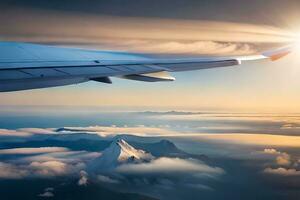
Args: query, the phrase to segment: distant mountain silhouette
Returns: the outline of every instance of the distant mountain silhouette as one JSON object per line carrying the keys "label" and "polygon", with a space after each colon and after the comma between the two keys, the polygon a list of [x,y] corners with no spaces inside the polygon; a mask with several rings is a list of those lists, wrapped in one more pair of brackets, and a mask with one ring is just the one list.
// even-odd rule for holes
{"label": "distant mountain silhouette", "polygon": [[[12,148],[31,147],[63,147],[68,148],[75,151],[81,151],[100,152],[104,150],[110,146],[114,141],[121,140],[126,140],[128,144],[135,148],[135,149],[139,149],[151,154],[156,157],[174,157],[185,158],[190,157],[207,161],[208,157],[204,155],[192,154],[186,152],[178,148],[175,144],[168,140],[164,139],[158,142],[147,142],[149,138],[144,138],[135,136],[127,135],[119,135],[109,140],[102,140],[97,136],[95,140],[93,134],[75,133],[77,134],[69,134],[55,135],[55,137],[47,137],[43,140],[35,140],[23,142],[3,143],[0,147],[0,149]],[[70,136],[71,140],[68,140]]]}
{"label": "distant mountain silhouette", "polygon": [[151,152],[151,154],[157,157],[166,156],[181,156],[187,154],[187,153],[177,148],[175,144],[167,140],[162,140],[156,143],[148,143],[132,142],[128,142],[136,148],[146,150],[144,151]]}
{"label": "distant mountain silhouette", "polygon": [[192,112],[178,111],[174,111],[158,112],[150,111],[147,111],[143,112],[138,112],[138,114],[153,115],[195,115],[202,114],[206,114],[208,113],[202,112]]}
{"label": "distant mountain silhouette", "polygon": [[201,154],[202,155],[196,154],[191,154],[184,151],[178,148],[175,144],[168,140],[165,140],[165,139],[155,143],[149,143],[133,142],[129,142],[130,144],[136,148],[141,149],[147,152],[150,152],[153,156],[158,157],[169,157],[188,158],[192,158],[199,159],[204,161],[208,161],[210,159],[206,156]]}

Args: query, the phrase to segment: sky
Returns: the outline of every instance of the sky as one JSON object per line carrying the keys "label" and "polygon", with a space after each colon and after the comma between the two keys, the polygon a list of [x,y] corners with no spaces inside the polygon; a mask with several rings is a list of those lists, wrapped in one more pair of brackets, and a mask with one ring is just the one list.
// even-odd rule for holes
{"label": "sky", "polygon": [[[171,73],[177,80],[173,82],[147,83],[112,78],[113,84],[104,84],[93,82],[61,87],[14,92],[0,93],[0,196],[9,199],[113,199],[163,199],[191,199],[197,197],[204,199],[260,199],[299,200],[300,170],[299,137],[300,123],[299,66],[300,48],[296,47],[291,54],[275,62],[267,61],[251,61],[238,66],[187,72]],[[280,46],[300,41],[300,0],[244,0],[110,0],[104,1],[62,0],[1,0],[0,5],[0,40],[26,42],[61,46],[137,53],[153,57],[183,57],[251,55]]]}
{"label": "sky", "polygon": [[[31,1],[2,1],[0,6],[4,8],[0,15],[0,20],[5,28],[0,30],[0,39],[6,41],[18,41],[85,48],[113,50],[155,54],[159,56],[189,56],[250,55],[295,41],[300,36],[299,1],[288,0],[246,1],[231,0],[221,1],[198,1],[190,0],[186,1],[174,0],[153,1],[139,0],[122,1],[118,0],[108,1],[42,1],[29,0]],[[300,62],[298,58],[300,51],[296,52],[277,62],[254,62],[235,67],[175,73],[176,81],[168,83],[143,83],[114,78],[112,85],[91,82],[77,85],[37,90],[7,93],[1,93],[0,105],[37,106],[49,105],[58,106],[83,106],[168,108],[193,110],[214,109],[279,112],[298,112],[300,108],[299,99],[300,82],[297,75]]]}

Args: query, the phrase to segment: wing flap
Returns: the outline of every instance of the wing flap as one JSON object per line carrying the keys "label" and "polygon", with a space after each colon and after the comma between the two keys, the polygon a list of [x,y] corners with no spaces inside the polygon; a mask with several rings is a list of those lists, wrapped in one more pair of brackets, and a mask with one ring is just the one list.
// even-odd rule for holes
{"label": "wing flap", "polygon": [[157,63],[157,65],[163,67],[164,69],[168,69],[168,71],[175,71],[173,72],[180,71],[187,71],[196,70],[213,68],[220,67],[224,67],[238,65],[242,63],[237,59],[223,60],[213,60],[213,59],[210,61],[200,61],[194,60],[196,61],[190,60],[188,60],[176,63]]}
{"label": "wing flap", "polygon": [[90,80],[94,81],[99,82],[110,84],[112,83],[111,79],[108,77],[99,77],[97,78],[91,78]]}
{"label": "wing flap", "polygon": [[163,71],[163,72],[150,73],[146,74],[135,74],[122,76],[121,78],[132,80],[148,82],[155,82],[170,81],[174,81],[175,79],[175,78],[171,76],[166,72]]}

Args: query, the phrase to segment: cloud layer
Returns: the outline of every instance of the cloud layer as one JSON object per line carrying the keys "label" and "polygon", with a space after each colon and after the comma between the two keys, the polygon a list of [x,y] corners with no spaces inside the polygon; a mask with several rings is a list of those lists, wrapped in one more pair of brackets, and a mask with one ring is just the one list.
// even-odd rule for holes
{"label": "cloud layer", "polygon": [[[264,128],[261,133],[236,133],[234,126],[226,131],[226,127],[217,128],[219,127],[211,128],[213,130],[225,131],[225,133],[220,134],[208,133],[203,133],[202,129],[197,128],[202,132],[194,132],[194,130],[186,128],[188,131],[184,133],[168,126],[152,127],[142,125],[129,127],[127,126],[120,127],[112,125],[114,126],[100,126],[78,127],[66,127],[59,131],[55,128],[43,129],[21,129],[13,130],[1,129],[1,135],[4,137],[11,137],[11,136],[23,138],[24,136],[24,139],[41,135],[49,135],[68,134],[66,135],[76,134],[80,132],[90,135],[97,135],[101,138],[110,138],[119,135],[132,135],[144,137],[156,137],[185,138],[193,141],[214,143],[227,145],[228,144],[239,145],[262,146],[267,145],[277,147],[296,147],[300,146],[300,136],[284,135],[280,135],[281,132],[275,134],[264,133]],[[59,151],[64,149],[34,149],[34,151]],[[0,152],[7,153],[11,151],[17,151],[17,149],[13,150],[1,151]],[[33,149],[24,149],[23,152],[29,152]],[[209,131],[209,128],[204,128],[204,130]],[[234,132],[230,133],[231,128]]]}
{"label": "cloud layer", "polygon": [[211,167],[205,164],[193,159],[189,159],[171,158],[162,157],[154,160],[149,163],[135,164],[128,164],[122,165],[116,169],[118,172],[123,173],[136,174],[140,174],[151,173],[149,174],[157,173],[174,174],[178,175],[179,173],[188,174],[204,173],[205,174],[220,175],[224,173],[224,172],[221,168],[215,167]]}
{"label": "cloud layer", "polygon": [[[29,148],[7,149],[1,150],[3,155],[12,156],[0,163],[0,179],[16,179],[37,177],[48,178],[59,176],[72,176],[79,173],[83,169],[86,167],[86,162],[95,158],[99,156],[100,154],[96,152],[75,151],[71,151],[65,148],[55,147],[45,147],[41,148]],[[79,174],[84,179],[84,175],[83,172]],[[17,155],[20,156],[13,157]],[[84,180],[80,182],[83,183]]]}
{"label": "cloud layer", "polygon": [[297,156],[288,154],[289,153],[279,151],[273,148],[271,149],[264,149],[263,153],[268,155],[272,155],[276,158],[272,158],[274,159],[274,164],[268,164],[273,166],[268,167],[263,170],[264,173],[273,175],[286,176],[296,176],[300,175],[299,162],[299,160],[297,160]]}
{"label": "cloud layer", "polygon": [[[50,43],[107,48],[152,53],[162,53],[217,54],[251,54],[257,51],[258,43],[286,42],[291,41],[291,33],[281,29],[264,25],[256,25],[213,21],[161,19],[156,19],[121,17],[102,16],[82,14],[80,16],[69,13],[32,10],[17,10],[11,10],[3,11],[0,21],[6,28],[0,32],[3,38],[10,40],[15,40]],[[77,31],[84,29],[81,33]],[[67,28],[64,24],[68,24]]]}
{"label": "cloud layer", "polygon": [[300,171],[295,169],[288,169],[280,167],[281,168],[267,168],[263,171],[266,173],[275,175],[290,176],[300,176]]}
{"label": "cloud layer", "polygon": [[0,154],[37,154],[48,153],[61,152],[65,152],[69,150],[67,148],[59,147],[41,147],[39,148],[20,148],[4,149],[0,150]]}

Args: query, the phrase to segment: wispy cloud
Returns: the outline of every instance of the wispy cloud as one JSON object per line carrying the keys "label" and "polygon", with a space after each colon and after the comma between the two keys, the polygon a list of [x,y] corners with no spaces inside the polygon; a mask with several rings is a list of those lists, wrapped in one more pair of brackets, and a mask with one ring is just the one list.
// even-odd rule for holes
{"label": "wispy cloud", "polygon": [[81,170],[79,174],[80,175],[80,179],[78,181],[78,185],[81,186],[86,186],[88,183],[88,173],[86,171],[82,170]]}
{"label": "wispy cloud", "polygon": [[289,154],[285,153],[281,153],[276,159],[277,164],[283,166],[289,166],[291,163],[291,156]]}
{"label": "wispy cloud", "polygon": [[290,176],[300,176],[300,171],[295,169],[290,169],[279,167],[281,168],[267,168],[263,171],[266,173],[275,175]]}
{"label": "wispy cloud", "polygon": [[39,148],[22,148],[4,149],[0,150],[0,154],[35,154],[48,153],[61,152],[65,152],[69,150],[67,148],[57,147],[41,147]]}
{"label": "wispy cloud", "polygon": [[74,164],[69,163],[60,161],[52,160],[50,161],[43,161],[39,162],[37,161],[26,164],[21,164],[7,163],[1,162],[0,165],[0,179],[16,179],[38,177],[49,178],[53,177],[62,176],[73,175],[79,172],[84,166],[82,163]]}
{"label": "wispy cloud", "polygon": [[119,180],[111,178],[112,177],[101,175],[97,175],[97,180],[104,183],[114,184],[121,183]]}
{"label": "wispy cloud", "polygon": [[50,129],[34,128],[21,128],[23,129],[12,130],[4,129],[0,129],[0,136],[9,137],[27,137],[31,136],[35,134],[53,134],[57,133]]}
{"label": "wispy cloud", "polygon": [[54,192],[53,194],[54,188],[45,188],[44,192],[38,195],[40,197],[46,197],[44,198],[54,197]]}
{"label": "wispy cloud", "polygon": [[[296,176],[300,175],[299,166],[298,159],[297,161],[297,156],[284,152],[279,151],[276,149],[272,148],[268,148],[259,153],[269,156],[271,155],[273,160],[273,164],[268,162],[264,164],[266,168],[262,171],[266,174],[272,175],[287,176]],[[255,154],[258,155],[260,154]]]}
{"label": "wispy cloud", "polygon": [[125,126],[121,127],[112,125],[114,126],[99,126],[79,127],[65,127],[63,132],[70,133],[75,133],[79,131],[85,132],[91,134],[96,134],[102,137],[114,136],[122,134],[131,134],[141,136],[151,136],[172,135],[178,133],[175,131],[170,130],[162,128],[143,126],[145,125],[135,126]]}
{"label": "wispy cloud", "polygon": [[4,136],[13,137],[15,136],[20,137],[25,137],[33,135],[30,133],[17,130],[16,130],[0,129],[0,136]]}
{"label": "wispy cloud", "polygon": [[33,162],[29,164],[28,168],[34,171],[35,174],[39,176],[51,177],[52,176],[63,175],[67,173],[68,172],[68,168],[67,164],[64,163],[59,161],[48,161],[44,162]]}
{"label": "wispy cloud", "polygon": [[186,135],[186,137],[188,137],[196,141],[203,142],[207,142],[219,144],[224,144],[229,145],[227,144],[240,145],[264,146],[289,147],[299,147],[300,143],[300,137],[298,136],[287,136],[281,135],[261,134],[233,133],[231,134],[202,134]]}
{"label": "wispy cloud", "polygon": [[12,158],[4,162],[0,162],[0,179],[14,179],[38,177],[49,178],[59,176],[72,176],[79,173],[83,179],[85,178],[84,174],[79,172],[86,167],[85,163],[99,156],[100,153],[95,152],[75,151],[71,151],[65,148],[55,147],[47,147],[43,148],[29,148],[7,149],[1,150],[4,154],[15,155],[22,155],[16,158],[12,157]]}
{"label": "wispy cloud", "polygon": [[200,173],[220,175],[224,173],[224,172],[221,168],[215,167],[211,167],[205,164],[193,159],[189,159],[171,158],[162,157],[154,160],[148,163],[134,164],[125,164],[120,166],[115,170],[121,173],[137,174],[141,174],[150,173],[150,174],[157,173],[166,173],[166,174],[170,173],[170,174],[174,173],[178,174],[179,173],[187,173],[191,174]]}
{"label": "wispy cloud", "polygon": [[3,11],[0,21],[6,28],[0,31],[2,38],[9,40],[17,40],[33,42],[53,43],[57,44],[100,47],[105,48],[144,52],[149,53],[184,53],[207,54],[250,54],[256,52],[259,46],[258,43],[276,43],[291,41],[291,34],[287,31],[274,27],[263,25],[256,25],[213,21],[160,19],[156,19],[121,17],[102,16],[83,14],[82,15],[60,12],[18,9]]}
{"label": "wispy cloud", "polygon": [[[139,126],[124,126],[120,127],[116,126],[100,126],[78,127],[66,127],[59,133],[71,134],[75,134],[79,132],[82,132],[86,134],[97,135],[100,137],[105,137],[110,138],[118,135],[122,135],[126,134],[144,137],[162,137],[181,138],[183,137],[194,141],[205,142],[220,144],[250,145],[259,146],[275,146],[298,147],[300,144],[300,136],[280,135],[277,131],[275,135],[268,133],[264,133],[262,129],[262,133],[246,133],[248,132],[238,133],[234,132],[232,133],[227,131],[223,133],[218,134],[201,132],[193,132],[193,129],[186,132],[177,131],[166,126],[164,127],[152,127],[141,125]],[[60,134],[53,128],[49,129],[36,129],[30,132],[26,129],[14,130],[1,129],[2,135],[10,135],[12,134],[16,136],[27,136],[35,137],[35,135],[45,134],[56,135]],[[35,151],[39,151],[36,148]],[[275,122],[279,122],[278,120]]]}
{"label": "wispy cloud", "polygon": [[23,178],[27,176],[28,176],[28,171],[25,169],[21,169],[16,166],[12,164],[1,162],[0,163],[0,178],[11,179],[18,179]]}
{"label": "wispy cloud", "polygon": [[19,131],[31,134],[54,134],[57,133],[53,130],[55,129],[48,128],[50,129],[44,128],[22,128],[17,130]]}
{"label": "wispy cloud", "polygon": [[282,166],[290,166],[292,162],[291,157],[288,153],[279,151],[273,148],[269,149],[269,148],[265,149],[264,148],[263,154],[271,155],[275,156],[275,160],[277,165]]}

